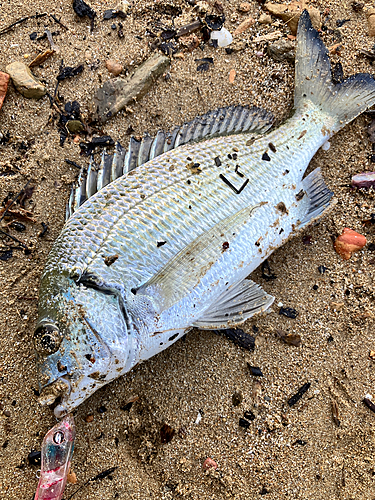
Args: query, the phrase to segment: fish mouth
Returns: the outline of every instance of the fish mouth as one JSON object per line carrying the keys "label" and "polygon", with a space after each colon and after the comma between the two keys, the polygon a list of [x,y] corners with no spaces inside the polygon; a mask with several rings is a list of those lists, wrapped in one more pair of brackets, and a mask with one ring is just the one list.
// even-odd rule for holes
{"label": "fish mouth", "polygon": [[44,406],[53,404],[58,397],[62,397],[64,400],[71,392],[71,385],[69,380],[66,376],[62,376],[57,379],[48,385],[43,388],[39,397],[38,398],[39,403]]}

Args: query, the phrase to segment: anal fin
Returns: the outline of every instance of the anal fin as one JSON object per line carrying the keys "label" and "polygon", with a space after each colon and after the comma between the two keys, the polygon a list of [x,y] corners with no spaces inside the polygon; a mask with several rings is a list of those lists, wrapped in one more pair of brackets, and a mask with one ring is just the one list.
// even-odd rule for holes
{"label": "anal fin", "polygon": [[212,304],[202,317],[195,321],[194,326],[204,329],[224,329],[241,323],[258,313],[265,311],[274,302],[274,297],[268,294],[257,284],[250,280],[246,279],[233,287],[219,298],[219,300]]}

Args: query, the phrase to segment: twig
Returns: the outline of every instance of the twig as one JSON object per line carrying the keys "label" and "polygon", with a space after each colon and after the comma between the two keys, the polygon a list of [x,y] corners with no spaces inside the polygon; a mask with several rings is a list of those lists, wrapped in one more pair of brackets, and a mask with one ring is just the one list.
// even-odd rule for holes
{"label": "twig", "polygon": [[58,24],[64,28],[64,29],[69,30],[69,28],[60,21],[55,15],[51,14],[50,13],[50,17]]}
{"label": "twig", "polygon": [[4,231],[0,229],[0,234],[2,234],[11,239],[15,241],[20,245],[26,250],[29,250],[27,246],[21,241],[15,237]]}
{"label": "twig", "polygon": [[15,202],[17,199],[25,189],[26,189],[30,182],[30,179],[26,184],[16,196],[14,197],[9,205],[5,210],[0,219],[0,223],[3,220],[6,214],[10,208]]}
{"label": "twig", "polygon": [[45,13],[40,13],[42,14],[37,14],[20,19],[17,21],[6,27],[1,30],[0,31],[0,35],[4,34],[8,32],[14,28],[16,26],[30,19],[36,19],[47,16],[49,14]]}
{"label": "twig", "polygon": [[84,487],[91,482],[101,479],[103,479],[113,473],[118,467],[114,466],[116,467],[113,467],[104,471],[93,478],[91,478],[88,480],[75,491],[71,496],[67,498],[67,500],[71,500],[74,495]]}

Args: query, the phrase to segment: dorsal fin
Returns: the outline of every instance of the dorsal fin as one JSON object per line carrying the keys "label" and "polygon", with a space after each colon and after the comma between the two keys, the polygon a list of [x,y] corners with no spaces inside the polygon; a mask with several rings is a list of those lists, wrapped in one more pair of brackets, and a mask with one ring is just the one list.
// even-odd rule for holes
{"label": "dorsal fin", "polygon": [[218,108],[180,126],[176,126],[169,132],[159,131],[154,138],[146,134],[141,140],[131,137],[127,150],[118,143],[116,144],[115,153],[110,155],[103,151],[98,167],[92,158],[87,173],[81,172],[76,184],[73,186],[67,207],[66,214],[66,220],[90,197],[107,184],[158,156],[179,146],[193,142],[197,142],[215,137],[243,133],[263,134],[272,126],[274,119],[272,113],[257,107],[235,105],[224,108]]}

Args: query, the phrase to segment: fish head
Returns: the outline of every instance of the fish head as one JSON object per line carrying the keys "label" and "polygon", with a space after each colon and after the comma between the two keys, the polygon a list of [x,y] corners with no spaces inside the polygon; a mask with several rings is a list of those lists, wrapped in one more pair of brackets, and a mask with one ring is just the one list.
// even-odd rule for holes
{"label": "fish head", "polygon": [[53,404],[57,398],[62,398],[54,411],[56,416],[60,418],[70,412],[94,392],[129,369],[131,362],[131,337],[128,333],[122,305],[119,297],[88,288],[62,276],[52,279],[42,280],[39,304],[39,319],[34,332],[34,345],[36,353],[40,393],[39,402],[43,405]]}

